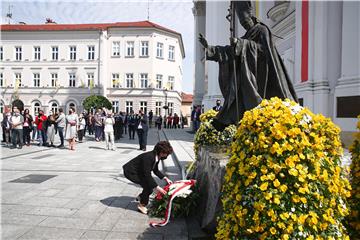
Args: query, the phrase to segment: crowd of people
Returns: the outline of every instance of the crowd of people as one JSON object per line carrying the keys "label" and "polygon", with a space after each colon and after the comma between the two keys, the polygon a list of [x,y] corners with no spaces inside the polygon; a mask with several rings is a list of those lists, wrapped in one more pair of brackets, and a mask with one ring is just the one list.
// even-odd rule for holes
{"label": "crowd of people", "polygon": [[[76,142],[82,143],[86,134],[94,136],[96,142],[105,141],[105,149],[111,150],[115,151],[115,141],[128,135],[130,140],[134,140],[136,133],[139,141],[139,150],[146,151],[148,129],[154,126],[159,130],[163,128],[184,128],[184,125],[188,125],[187,118],[182,115],[180,117],[177,113],[163,116],[154,116],[151,110],[147,115],[140,109],[136,114],[132,109],[128,115],[123,112],[115,113],[105,108],[100,108],[94,113],[84,111],[78,115],[74,108],[70,108],[66,115],[61,107],[57,112],[50,111],[46,116],[43,110],[39,110],[36,116],[31,115],[29,109],[26,109],[21,112],[15,105],[12,110],[5,110],[2,122],[3,141],[9,148],[20,148],[36,144],[39,146],[65,148],[65,140],[68,141],[68,149],[75,150],[75,146]],[[57,134],[60,139],[60,145],[55,146],[55,137]]]}

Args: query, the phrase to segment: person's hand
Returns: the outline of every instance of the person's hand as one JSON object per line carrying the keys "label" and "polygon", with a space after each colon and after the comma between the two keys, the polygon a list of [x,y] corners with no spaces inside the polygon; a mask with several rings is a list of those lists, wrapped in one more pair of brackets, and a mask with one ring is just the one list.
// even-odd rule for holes
{"label": "person's hand", "polygon": [[199,32],[199,36],[198,39],[200,43],[201,43],[204,48],[208,48],[208,43],[204,36],[200,33]]}
{"label": "person's hand", "polygon": [[159,186],[158,187],[157,185],[156,190],[164,195],[168,193],[164,190],[164,189]]}
{"label": "person's hand", "polygon": [[172,184],[173,183],[169,178],[165,177],[164,176],[164,180],[168,183],[166,184]]}

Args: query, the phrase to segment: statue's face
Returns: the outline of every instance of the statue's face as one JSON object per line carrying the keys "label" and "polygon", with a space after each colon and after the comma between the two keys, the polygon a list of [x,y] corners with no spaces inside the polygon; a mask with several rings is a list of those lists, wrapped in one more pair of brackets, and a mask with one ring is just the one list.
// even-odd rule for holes
{"label": "statue's face", "polygon": [[254,23],[252,19],[250,14],[247,12],[242,12],[241,16],[239,16],[240,24],[247,30],[248,30],[255,25],[254,24]]}

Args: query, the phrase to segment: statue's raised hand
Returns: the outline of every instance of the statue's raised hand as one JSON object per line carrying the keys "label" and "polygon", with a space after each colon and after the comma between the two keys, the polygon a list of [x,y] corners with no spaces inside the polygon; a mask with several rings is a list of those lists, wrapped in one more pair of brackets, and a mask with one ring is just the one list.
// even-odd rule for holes
{"label": "statue's raised hand", "polygon": [[199,32],[199,36],[198,39],[200,43],[201,43],[204,48],[208,48],[208,43],[204,36],[200,33]]}

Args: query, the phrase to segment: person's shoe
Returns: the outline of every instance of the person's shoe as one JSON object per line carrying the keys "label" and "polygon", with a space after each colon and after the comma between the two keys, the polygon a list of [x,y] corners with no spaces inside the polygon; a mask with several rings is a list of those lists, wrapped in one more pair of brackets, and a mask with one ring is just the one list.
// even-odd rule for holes
{"label": "person's shoe", "polygon": [[110,150],[115,151],[115,149],[113,148]]}
{"label": "person's shoe", "polygon": [[147,215],[148,209],[140,203],[139,203],[137,208],[138,208],[139,211],[144,214]]}
{"label": "person's shoe", "polygon": [[144,151],[146,151],[146,148],[141,149]]}

